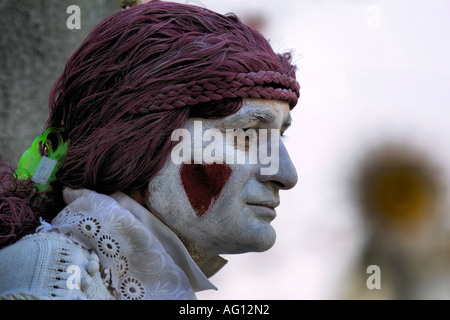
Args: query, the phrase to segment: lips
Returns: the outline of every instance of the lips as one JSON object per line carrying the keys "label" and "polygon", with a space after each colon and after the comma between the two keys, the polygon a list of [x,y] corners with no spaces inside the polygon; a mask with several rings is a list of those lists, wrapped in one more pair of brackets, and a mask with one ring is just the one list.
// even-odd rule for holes
{"label": "lips", "polygon": [[275,209],[278,205],[279,207],[280,202],[278,201],[264,201],[258,202],[254,201],[256,202],[247,202],[247,204],[255,206],[268,207],[266,208]]}
{"label": "lips", "polygon": [[259,202],[247,202],[247,204],[251,207],[253,212],[257,218],[263,221],[269,222],[270,223],[276,216],[277,215],[275,209],[280,203],[279,201],[263,201]]}

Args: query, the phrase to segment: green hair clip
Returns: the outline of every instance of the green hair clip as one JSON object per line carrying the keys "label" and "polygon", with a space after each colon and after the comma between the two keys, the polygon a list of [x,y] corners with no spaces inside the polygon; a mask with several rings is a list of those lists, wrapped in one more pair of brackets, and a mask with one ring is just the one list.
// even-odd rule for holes
{"label": "green hair clip", "polygon": [[18,179],[22,180],[31,179],[36,185],[39,191],[48,191],[52,190],[51,184],[56,178],[56,173],[63,161],[67,153],[68,147],[68,142],[62,129],[53,128],[49,128],[40,136],[35,139],[31,147],[24,153],[19,162],[17,171],[16,172]]}

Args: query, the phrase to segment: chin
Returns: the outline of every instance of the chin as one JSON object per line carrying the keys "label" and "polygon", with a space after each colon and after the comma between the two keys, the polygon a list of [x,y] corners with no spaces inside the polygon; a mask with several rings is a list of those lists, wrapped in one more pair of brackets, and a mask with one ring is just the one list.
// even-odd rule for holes
{"label": "chin", "polygon": [[245,242],[246,244],[241,247],[241,253],[252,252],[263,252],[269,250],[275,244],[276,238],[276,233],[273,227],[268,223],[264,228],[260,228],[249,235]]}
{"label": "chin", "polygon": [[270,235],[268,235],[262,239],[259,243],[258,248],[256,248],[255,252],[263,252],[268,250],[272,248],[276,241],[276,234],[274,229],[272,227],[272,231]]}

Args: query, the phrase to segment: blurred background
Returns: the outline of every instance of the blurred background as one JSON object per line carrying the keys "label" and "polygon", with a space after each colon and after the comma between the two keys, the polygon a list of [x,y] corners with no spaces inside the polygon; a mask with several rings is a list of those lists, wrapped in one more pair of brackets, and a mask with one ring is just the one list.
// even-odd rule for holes
{"label": "blurred background", "polygon": [[[445,0],[424,1],[353,0],[226,0],[178,1],[201,6],[223,13],[233,12],[266,36],[276,51],[291,51],[298,68],[298,77],[302,87],[300,102],[292,113],[293,125],[287,132],[287,147],[299,174],[299,182],[293,190],[282,192],[278,215],[273,224],[277,232],[277,243],[267,252],[224,256],[230,263],[210,280],[220,289],[198,293],[200,299],[450,299],[450,89],[450,41],[449,2]],[[0,95],[0,159],[15,166],[21,155],[41,132],[47,117],[48,94],[67,60],[94,25],[120,8],[119,0],[52,1],[32,0],[0,1]],[[81,8],[81,30],[68,30],[66,9],[73,3]]]}

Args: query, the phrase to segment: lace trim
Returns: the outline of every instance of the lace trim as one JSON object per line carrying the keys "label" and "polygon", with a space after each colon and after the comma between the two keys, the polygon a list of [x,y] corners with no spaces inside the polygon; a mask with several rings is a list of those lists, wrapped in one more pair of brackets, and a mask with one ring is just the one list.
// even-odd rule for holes
{"label": "lace trim", "polygon": [[148,231],[143,224],[134,217],[132,213],[122,207],[113,198],[90,191],[69,204],[52,222],[53,229],[81,243],[88,249],[92,249],[98,254],[105,282],[109,282],[119,298],[132,300],[149,299],[195,299],[195,295],[189,281],[183,271],[177,266],[156,237]]}
{"label": "lace trim", "polygon": [[36,296],[26,293],[14,293],[16,294],[11,293],[9,294],[7,294],[0,296],[0,300],[39,300]]}

